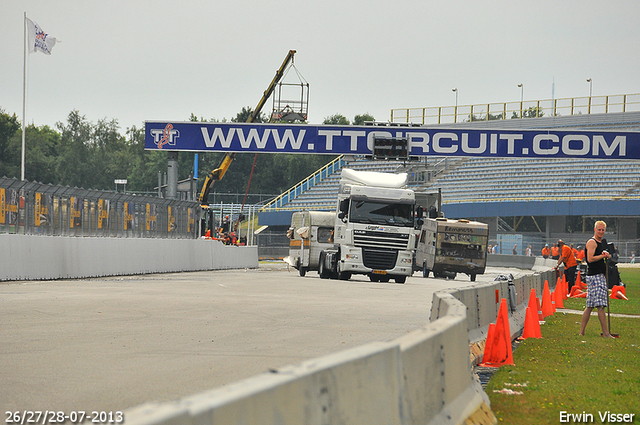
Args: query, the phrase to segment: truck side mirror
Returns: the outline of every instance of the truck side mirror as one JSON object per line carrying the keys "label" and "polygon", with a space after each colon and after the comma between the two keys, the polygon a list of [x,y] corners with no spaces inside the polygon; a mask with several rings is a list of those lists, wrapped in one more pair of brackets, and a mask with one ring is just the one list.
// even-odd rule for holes
{"label": "truck side mirror", "polygon": [[424,208],[421,206],[417,206],[416,211],[415,229],[420,229],[422,226],[424,222],[423,218],[424,216]]}
{"label": "truck side mirror", "polygon": [[338,218],[342,220],[348,215],[349,203],[349,199],[343,199],[339,204],[339,211]]}

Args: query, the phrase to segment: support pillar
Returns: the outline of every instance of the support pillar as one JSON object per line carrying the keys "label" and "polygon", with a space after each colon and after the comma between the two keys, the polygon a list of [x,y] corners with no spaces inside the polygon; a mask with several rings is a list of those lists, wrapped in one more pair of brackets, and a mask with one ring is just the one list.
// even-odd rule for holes
{"label": "support pillar", "polygon": [[549,240],[552,234],[561,234],[566,232],[566,216],[546,216],[546,230],[545,235],[547,240]]}
{"label": "support pillar", "polygon": [[177,199],[178,172],[178,151],[168,151],[167,154],[168,161],[167,178],[167,188],[166,197],[169,199]]}
{"label": "support pillar", "polygon": [[638,222],[636,217],[625,218],[619,216],[617,225],[618,235],[618,240],[620,241],[637,240],[637,224]]}

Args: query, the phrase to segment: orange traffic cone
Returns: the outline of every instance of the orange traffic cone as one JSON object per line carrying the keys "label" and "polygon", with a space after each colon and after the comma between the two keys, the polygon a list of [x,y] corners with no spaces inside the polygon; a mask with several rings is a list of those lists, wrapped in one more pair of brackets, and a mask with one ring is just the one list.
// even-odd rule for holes
{"label": "orange traffic cone", "polygon": [[[555,299],[555,308],[559,309],[563,309],[564,308],[563,301],[563,296],[564,290],[561,288],[556,288],[555,293],[554,291]],[[563,285],[562,282],[561,285]]]}
{"label": "orange traffic cone", "polygon": [[526,307],[525,320],[523,332],[522,336],[517,339],[522,340],[529,338],[541,338],[541,331],[539,321],[537,320],[537,316],[536,312],[529,307]]}
{"label": "orange traffic cone", "polygon": [[535,291],[532,287],[529,299],[528,307],[526,307],[524,328],[523,333],[519,340],[523,340],[527,338],[541,338],[541,333],[540,324],[538,319],[537,306],[538,304]]}
{"label": "orange traffic cone", "polygon": [[578,286],[574,285],[571,290],[569,297],[572,298],[576,298],[578,295],[583,293],[583,292]]}
{"label": "orange traffic cone", "polygon": [[542,304],[542,313],[545,318],[554,314],[554,306],[553,306],[550,294],[548,282],[546,279],[545,282],[543,291]]}
{"label": "orange traffic cone", "polygon": [[612,294],[611,292],[610,298],[615,299],[619,299],[628,300],[625,293],[625,287],[617,285],[614,285],[612,289]]}
{"label": "orange traffic cone", "polygon": [[574,286],[576,286],[581,290],[583,291],[586,290],[586,285],[582,282],[581,278],[581,274],[579,270],[577,273],[576,282]]}
{"label": "orange traffic cone", "polygon": [[540,301],[536,296],[536,302],[538,314],[538,319],[540,323],[544,323],[544,315],[543,315]]}
{"label": "orange traffic cone", "polygon": [[509,326],[509,319],[507,309],[506,299],[502,298],[495,326],[489,325],[489,329],[483,357],[483,361],[479,366],[486,367],[499,367],[503,365],[513,365],[513,355],[511,343],[511,336]]}
{"label": "orange traffic cone", "polygon": [[561,293],[562,295],[562,299],[565,300],[568,298],[569,289],[568,288],[568,283],[565,278],[564,280],[563,278],[563,284]]}

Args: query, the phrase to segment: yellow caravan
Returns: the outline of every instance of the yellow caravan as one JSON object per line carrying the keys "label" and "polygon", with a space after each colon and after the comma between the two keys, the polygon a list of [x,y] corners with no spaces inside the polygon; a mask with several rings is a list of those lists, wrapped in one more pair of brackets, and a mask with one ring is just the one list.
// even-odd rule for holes
{"label": "yellow caravan", "polygon": [[443,218],[430,219],[425,217],[420,233],[415,256],[415,269],[423,271],[423,276],[427,278],[432,271],[435,277],[446,277],[455,278],[456,273],[465,273],[470,276],[470,281],[475,281],[477,274],[483,274],[486,267],[486,255],[488,239],[488,224],[466,220],[455,220]]}

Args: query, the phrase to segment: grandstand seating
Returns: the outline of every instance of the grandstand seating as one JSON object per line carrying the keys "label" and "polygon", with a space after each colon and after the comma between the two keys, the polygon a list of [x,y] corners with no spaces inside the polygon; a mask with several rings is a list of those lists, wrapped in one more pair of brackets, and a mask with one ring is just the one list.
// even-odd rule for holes
{"label": "grandstand seating", "polygon": [[[638,161],[570,158],[565,159],[501,158],[467,158],[450,161],[447,171],[428,181],[411,184],[417,189],[433,190],[438,188],[442,190],[443,203],[510,202],[533,200],[602,199],[640,199],[640,175]],[[284,210],[335,210],[341,166],[353,169],[392,172],[403,170],[405,164],[397,161],[372,161],[361,158],[347,164],[343,161],[318,183],[290,198],[289,202],[278,205],[266,205],[262,211]],[[527,128],[550,128],[567,127],[593,129],[608,129],[617,128],[624,130],[640,131],[640,112],[623,114],[608,114],[565,117],[535,118],[523,120],[506,120],[481,123],[486,125]],[[479,123],[468,123],[478,128]],[[459,123],[456,127],[464,126]]]}

